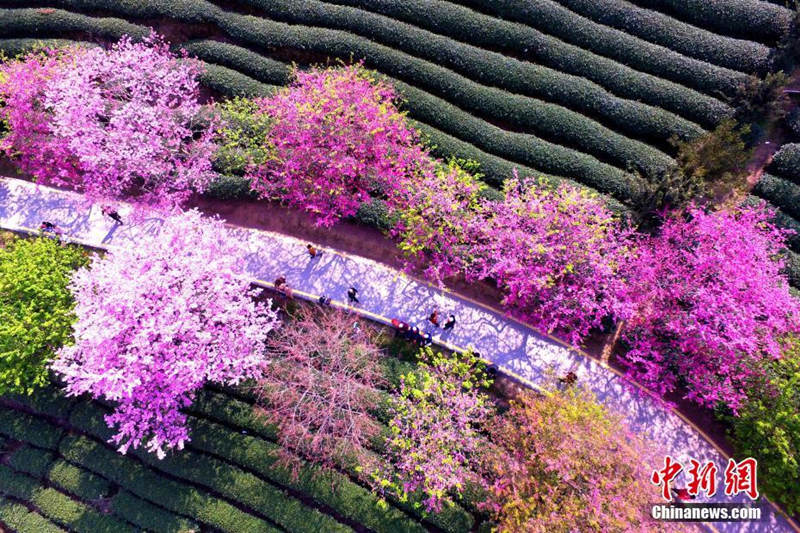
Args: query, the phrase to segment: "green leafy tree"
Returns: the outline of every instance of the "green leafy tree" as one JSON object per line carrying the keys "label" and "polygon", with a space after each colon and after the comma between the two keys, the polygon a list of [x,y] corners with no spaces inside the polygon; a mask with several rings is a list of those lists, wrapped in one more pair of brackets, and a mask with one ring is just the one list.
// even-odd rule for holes
{"label": "green leafy tree", "polygon": [[739,417],[731,417],[733,442],[738,456],[756,458],[759,465],[759,485],[770,498],[784,504],[789,512],[793,514],[800,512],[800,338],[794,338],[791,345],[782,358],[772,361],[769,368],[770,376],[766,393],[751,394],[751,398],[739,412]]}
{"label": "green leafy tree", "polygon": [[219,146],[214,159],[214,169],[223,174],[242,176],[250,165],[260,166],[272,157],[273,147],[269,144],[268,139],[274,121],[268,114],[260,113],[259,103],[246,98],[236,97],[217,104],[221,122],[217,141]]}
{"label": "green leafy tree", "polygon": [[70,341],[74,302],[68,287],[72,271],[88,263],[90,257],[86,251],[76,246],[60,246],[56,241],[46,238],[14,239],[4,248],[0,249],[0,395],[12,392],[30,394],[38,387],[46,384],[48,380],[47,362],[53,358],[55,350]]}

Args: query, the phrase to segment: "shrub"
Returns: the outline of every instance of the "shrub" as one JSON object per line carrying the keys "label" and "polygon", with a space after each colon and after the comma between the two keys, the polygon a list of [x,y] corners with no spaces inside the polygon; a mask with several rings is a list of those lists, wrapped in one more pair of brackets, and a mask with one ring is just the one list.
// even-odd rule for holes
{"label": "shrub", "polygon": [[439,164],[433,171],[401,185],[390,194],[388,202],[394,211],[397,221],[391,232],[408,263],[408,267],[420,269],[427,278],[438,282],[463,272],[469,259],[475,236],[474,231],[481,215],[480,192],[485,186],[458,165],[457,161],[451,160],[448,165]]}
{"label": "shrub", "polygon": [[766,2],[757,0],[638,0],[636,5],[668,12],[673,11],[691,23],[699,25],[721,34],[761,41],[777,41],[788,31],[793,19],[793,14],[790,9]]}
{"label": "shrub", "polygon": [[488,50],[483,50],[465,42],[455,40],[385,17],[362,10],[310,0],[300,2],[286,0],[280,1],[247,0],[248,4],[259,7],[271,18],[291,23],[326,27],[348,31],[371,40],[453,70],[475,82],[551,102],[593,117],[632,137],[661,141],[673,135],[689,138],[703,132],[698,126],[661,109],[618,97],[585,78],[574,76]]}
{"label": "shrub", "polygon": [[111,509],[114,514],[141,528],[153,531],[161,529],[183,533],[187,533],[200,530],[200,526],[192,520],[178,516],[158,506],[137,497],[126,490],[120,490],[111,501]]}
{"label": "shrub", "polygon": [[66,531],[36,512],[28,510],[24,505],[11,502],[4,499],[0,501],[0,522],[2,522],[20,533],[62,533]]}
{"label": "shrub", "polygon": [[135,532],[133,528],[108,515],[104,515],[85,505],[52,488],[40,487],[36,480],[26,475],[14,472],[6,466],[0,464],[0,491],[27,502],[36,507],[43,515],[57,523],[65,525],[71,530],[89,531],[101,533],[114,533]]}
{"label": "shrub", "polygon": [[[483,121],[445,101],[401,82],[395,82],[396,89],[405,97],[410,116],[466,141],[481,149],[505,159],[513,163],[522,163],[536,170],[530,174],[538,175],[542,172],[551,172],[561,176],[572,176],[578,181],[623,202],[628,201],[632,194],[629,179],[624,171],[605,163],[589,155],[521,133],[507,131]],[[468,158],[478,159],[469,153]]]}
{"label": "shrub", "polygon": [[204,195],[213,198],[225,200],[255,199],[258,195],[250,187],[250,181],[246,178],[242,176],[237,176],[219,175],[210,184]]}
{"label": "shrub", "polygon": [[355,220],[365,225],[377,228],[382,231],[387,231],[393,226],[393,220],[385,201],[374,197],[373,199],[363,202],[358,208],[354,216]]}
{"label": "shrub", "polygon": [[538,187],[533,182],[514,179],[505,182],[505,200],[492,206],[485,221],[477,220],[475,234],[479,236],[472,249],[475,260],[469,269],[469,276],[474,279],[490,278],[496,281],[503,294],[503,305],[514,314],[544,330],[566,336],[567,340],[576,345],[607,316],[616,317],[624,315],[625,284],[620,266],[626,263],[632,254],[633,243],[630,230],[624,229],[598,198],[582,190],[566,185],[554,190]]}
{"label": "shrub", "polygon": [[791,182],[777,177],[767,173],[763,173],[753,189],[753,193],[758,196],[767,200],[771,203],[796,220],[800,218],[800,185]]}
{"label": "shrub", "polygon": [[[660,459],[642,438],[631,431],[620,417],[610,412],[588,392],[571,388],[565,391],[548,390],[541,396],[527,390],[511,402],[511,408],[489,429],[495,447],[491,448],[486,465],[489,497],[483,506],[492,513],[499,531],[525,531],[540,532],[580,530],[622,531],[635,530],[659,531],[667,527],[648,519],[641,509],[654,501],[656,488],[650,482],[650,467]],[[569,515],[569,526],[563,519]]]}
{"label": "shrub", "polygon": [[739,411],[738,416],[727,418],[732,425],[732,438],[737,455],[741,457],[754,457],[758,462],[760,474],[759,485],[770,498],[785,505],[788,512],[794,514],[800,510],[800,391],[800,342],[793,337],[783,357],[769,361],[767,373],[768,381],[766,394],[752,394]]}
{"label": "shrub", "polygon": [[281,47],[299,48],[340,59],[363,58],[366,66],[414,84],[427,91],[445,95],[451,101],[466,111],[498,120],[520,129],[524,129],[546,137],[552,141],[570,145],[597,156],[611,159],[623,168],[631,161],[644,168],[654,168],[668,164],[670,159],[666,154],[650,146],[618,134],[587,117],[559,106],[478,84],[445,68],[340,30],[283,24],[255,17],[230,14],[220,19],[219,24],[232,38],[264,48]]}
{"label": "shrub", "polygon": [[625,0],[562,0],[562,4],[574,11],[601,23],[614,27],[681,53],[714,64],[747,73],[762,73],[769,67],[770,48],[762,44],[724,37],[684,23],[657,12],[639,8]]}
{"label": "shrub", "polygon": [[204,67],[204,72],[199,75],[198,80],[205,86],[221,94],[234,97],[252,98],[259,97],[266,97],[275,92],[277,88],[273,86],[259,82],[236,71],[222,66],[207,63]]}
{"label": "shrub", "polygon": [[181,45],[188,53],[208,62],[226,66],[268,85],[282,86],[287,85],[291,82],[292,69],[289,65],[238,46],[213,40],[192,40]]}
{"label": "shrub", "polygon": [[482,14],[462,6],[439,1],[410,0],[400,3],[389,0],[339,0],[339,2],[386,15],[452,38],[491,50],[503,49],[518,57],[544,65],[556,70],[589,79],[621,97],[644,102],[670,111],[707,127],[713,127],[719,120],[732,113],[732,109],[723,102],[683,86],[631,68],[622,63],[611,60],[526,26]]}
{"label": "shrub", "polygon": [[25,9],[0,9],[0,35],[4,37],[14,37],[18,36],[33,37],[49,37],[53,35],[62,35],[69,32],[80,32],[108,40],[117,40],[126,35],[137,41],[144,38],[150,33],[149,29],[143,26],[130,23],[119,18],[103,17],[92,17],[58,9],[23,8]]}
{"label": "shrub", "polygon": [[31,394],[35,389],[47,383],[49,378],[47,363],[61,346],[71,341],[71,326],[75,318],[73,313],[74,301],[67,287],[72,271],[88,263],[88,253],[75,246],[59,246],[55,240],[46,238],[14,239],[6,247],[0,247],[0,395],[11,393]]}
{"label": "shrub", "polygon": [[[352,317],[344,312],[331,310],[323,313],[301,308],[289,323],[276,331],[268,341],[268,361],[257,383],[257,411],[279,429],[278,440],[282,446],[331,469],[348,457],[362,462],[366,460],[362,452],[370,440],[380,433],[380,426],[369,414],[379,403],[380,395],[374,390],[383,383],[379,363],[382,353],[364,332],[354,328]],[[291,463],[291,455],[285,458]]]}
{"label": "shrub", "polygon": [[783,248],[786,232],[776,228],[769,222],[773,215],[762,205],[710,212],[690,206],[685,216],[672,215],[663,222],[659,234],[641,247],[639,254],[631,264],[630,287],[634,308],[623,335],[631,349],[621,357],[631,376],[660,393],[671,392],[680,384],[686,387],[686,398],[704,406],[726,405],[735,412],[746,398],[753,381],[763,376],[765,361],[780,355],[784,343],[780,340],[786,333],[798,330],[800,305],[789,293],[787,281],[781,274],[785,263],[779,254]]}
{"label": "shrub", "polygon": [[775,155],[769,169],[777,176],[790,180],[796,184],[800,185],[800,143],[788,143],[781,146]]}
{"label": "shrub", "polygon": [[721,94],[734,95],[738,86],[747,76],[743,73],[706,63],[610,27],[592,21],[551,0],[532,2],[524,0],[497,0],[489,4],[481,0],[458,0],[461,3],[506,19],[524,23],[569,42],[642,71],[692,87],[712,96]]}
{"label": "shrub", "polygon": [[354,215],[360,204],[369,199],[371,193],[389,191],[418,170],[418,166],[428,159],[415,131],[407,125],[404,116],[393,106],[396,96],[391,86],[377,80],[371,73],[357,65],[333,69],[313,69],[308,72],[296,71],[293,85],[269,99],[260,101],[260,112],[269,116],[274,123],[268,138],[274,156],[261,165],[248,170],[251,186],[264,197],[277,198],[314,213],[317,225],[330,226],[340,218]]}
{"label": "shrub", "polygon": [[118,403],[114,413],[106,417],[107,423],[119,429],[113,438],[121,453],[141,445],[163,457],[166,449],[181,448],[188,437],[184,414],[179,411],[190,404],[195,391],[207,381],[234,383],[257,375],[263,360],[263,342],[278,320],[268,306],[253,301],[249,278],[244,272],[237,246],[232,244],[222,220],[203,218],[196,210],[167,218],[158,235],[151,239],[146,247],[116,249],[74,276],[72,286],[77,301],[75,330],[76,344],[62,349],[52,366],[66,381],[69,396],[85,393]]}
{"label": "shrub", "polygon": [[426,511],[439,511],[444,505],[452,504],[451,493],[460,495],[466,483],[476,480],[471,468],[482,450],[483,439],[482,432],[492,412],[492,405],[484,391],[492,382],[486,373],[483,363],[472,353],[436,353],[428,347],[421,352],[417,370],[402,377],[398,396],[392,401],[391,438],[387,444],[386,457],[394,468],[394,472],[380,468],[372,473],[379,492],[399,494],[403,500],[416,491],[424,496],[422,503]]}
{"label": "shrub", "polygon": [[217,104],[220,117],[220,128],[217,141],[218,147],[214,157],[214,169],[225,175],[243,176],[250,166],[259,166],[264,164],[273,157],[274,148],[269,144],[270,133],[273,125],[273,119],[268,115],[260,112],[260,106],[256,101],[239,97],[235,97]]}
{"label": "shrub", "polygon": [[58,184],[74,185],[90,198],[135,196],[154,205],[171,205],[183,202],[193,189],[203,191],[210,178],[213,124],[201,122],[198,88],[199,65],[172,55],[163,41],[153,34],[138,45],[125,36],[108,51],[99,48],[66,50],[29,56],[23,61],[14,61],[3,66],[4,79],[0,86],[0,96],[5,99],[4,113],[11,131],[2,141],[2,148],[10,155],[18,155],[21,168],[39,178]]}
{"label": "shrub", "polygon": [[247,514],[229,503],[208,494],[188,484],[161,476],[140,463],[118,455],[101,444],[83,437],[70,435],[61,442],[59,448],[61,452],[69,461],[93,471],[113,481],[142,498],[148,500],[179,514],[191,516],[199,522],[227,532],[245,531],[262,532],[275,532],[279,530],[263,520]]}

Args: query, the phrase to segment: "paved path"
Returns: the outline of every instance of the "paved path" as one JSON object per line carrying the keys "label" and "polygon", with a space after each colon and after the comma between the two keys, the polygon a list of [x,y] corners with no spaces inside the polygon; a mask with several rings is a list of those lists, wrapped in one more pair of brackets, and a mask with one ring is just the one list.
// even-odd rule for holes
{"label": "paved path", "polygon": [[[346,289],[352,285],[359,289],[360,308],[372,316],[399,318],[429,331],[440,341],[459,347],[472,347],[503,371],[534,384],[541,383],[549,377],[562,375],[571,370],[577,374],[579,382],[593,391],[599,400],[623,416],[634,430],[661,445],[677,460],[688,463],[688,458],[715,461],[719,468],[718,485],[722,487],[722,476],[727,460],[697,429],[657,399],[635,387],[613,370],[549,337],[476,303],[410,278],[391,268],[371,260],[324,249],[320,257],[310,261],[304,242],[285,235],[244,228],[234,228],[234,234],[245,245],[247,268],[255,279],[270,281],[283,274],[291,287],[314,295],[325,294],[340,302],[346,300]],[[159,231],[161,220],[155,216],[134,224],[115,226],[102,216],[98,206],[89,207],[78,194],[37,186],[25,181],[0,177],[0,227],[15,230],[37,228],[43,219],[55,223],[69,236],[91,245],[103,247],[146,245],[148,237]],[[712,528],[721,531],[792,531],[789,522],[770,505],[764,505],[766,520],[756,523],[715,523]],[[432,327],[425,319],[435,307],[444,318],[452,312],[458,319],[453,332],[444,333]],[[718,494],[715,500],[731,502],[730,498]],[[124,218],[127,209],[123,207],[119,209]],[[685,487],[685,479],[677,483]]]}

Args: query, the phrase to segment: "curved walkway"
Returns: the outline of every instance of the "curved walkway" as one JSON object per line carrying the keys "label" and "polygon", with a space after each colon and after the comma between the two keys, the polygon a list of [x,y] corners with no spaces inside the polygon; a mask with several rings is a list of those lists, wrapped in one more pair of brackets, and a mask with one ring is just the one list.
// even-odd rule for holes
{"label": "curved walkway", "polygon": [[[599,400],[623,416],[634,430],[659,444],[678,461],[688,463],[689,458],[715,461],[719,469],[718,487],[728,458],[708,440],[700,430],[658,399],[634,385],[614,370],[550,337],[477,303],[413,279],[377,262],[327,249],[317,258],[310,260],[303,241],[285,235],[237,227],[233,231],[247,252],[245,258],[248,272],[263,285],[283,274],[290,287],[307,295],[327,294],[339,305],[344,305],[347,290],[352,284],[359,292],[358,311],[382,321],[396,317],[431,332],[438,343],[454,347],[471,347],[498,366],[499,370],[533,386],[553,377],[574,370],[580,383],[593,391]],[[11,230],[28,231],[39,226],[42,220],[52,221],[69,237],[87,245],[103,248],[131,245],[146,245],[147,238],[160,230],[161,218],[147,218],[135,224],[116,226],[102,215],[98,206],[90,207],[79,194],[36,185],[17,179],[0,177],[0,227]],[[709,529],[727,532],[752,531],[799,531],[773,505],[764,505],[762,522],[715,522]],[[444,318],[452,312],[458,318],[454,331],[443,333],[425,319],[435,307]],[[725,497],[720,487],[714,502],[746,501]],[[685,486],[686,480],[679,477],[677,486]],[[653,503],[659,502],[655,486]],[[126,208],[121,206],[120,213],[125,218]],[[648,465],[655,469],[664,465]]]}

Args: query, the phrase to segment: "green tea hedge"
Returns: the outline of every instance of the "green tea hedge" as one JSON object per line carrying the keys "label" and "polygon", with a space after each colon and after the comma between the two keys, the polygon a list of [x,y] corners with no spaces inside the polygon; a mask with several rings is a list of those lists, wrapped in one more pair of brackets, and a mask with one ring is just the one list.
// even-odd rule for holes
{"label": "green tea hedge", "polygon": [[624,0],[559,0],[564,6],[595,21],[621,30],[689,56],[720,66],[747,73],[763,73],[768,69],[770,57],[770,48],[760,43],[721,36],[682,22],[655,11],[642,9]]}
{"label": "green tea hedge", "polygon": [[651,43],[622,31],[599,24],[577,14],[551,0],[493,0],[489,2],[482,0],[455,0],[456,2],[493,15],[526,24],[571,43],[639,70],[683,84],[713,96],[726,95],[735,95],[739,86],[746,82],[747,77],[744,73],[718,66],[683,55],[666,47]]}
{"label": "green tea hedge", "polygon": [[635,0],[635,3],[643,7],[663,11],[668,13],[673,12],[680,18],[684,18],[689,22],[725,35],[773,43],[782,37],[791,25],[794,15],[790,9],[760,0]]}
{"label": "green tea hedge", "polygon": [[796,143],[788,143],[783,145],[775,155],[769,168],[775,175],[788,179],[799,185],[800,185],[800,144]]}
{"label": "green tea hedge", "polygon": [[393,0],[330,0],[335,3],[349,5],[378,13],[419,26],[433,32],[489,49],[502,49],[521,59],[548,66],[556,70],[591,80],[621,97],[639,101],[668,110],[708,128],[715,126],[721,119],[732,114],[734,110],[722,101],[676,83],[631,68],[626,65],[570,44],[525,25],[493,17],[444,1],[406,0],[400,3]]}
{"label": "green tea hedge", "polygon": [[24,505],[12,502],[0,496],[0,523],[5,524],[14,530],[19,533],[62,533],[67,531],[36,512],[28,510]]}
{"label": "green tea hedge", "polygon": [[796,184],[767,173],[764,173],[753,189],[753,194],[765,199],[782,210],[784,212],[795,219],[800,220],[800,187]]}
{"label": "green tea hedge", "polygon": [[344,30],[457,72],[471,81],[560,105],[594,118],[617,131],[633,137],[663,142],[673,134],[685,139],[699,136],[703,131],[698,125],[658,108],[617,97],[592,81],[511,57],[448,38],[390,18],[359,9],[329,4],[313,0],[246,0],[247,4],[256,7],[270,18],[284,22]]}

